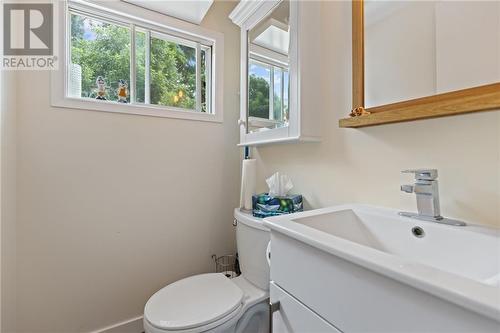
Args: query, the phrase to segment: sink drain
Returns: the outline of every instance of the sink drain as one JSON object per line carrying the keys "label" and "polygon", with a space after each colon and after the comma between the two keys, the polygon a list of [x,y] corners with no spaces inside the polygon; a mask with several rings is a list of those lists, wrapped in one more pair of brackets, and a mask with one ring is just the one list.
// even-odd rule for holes
{"label": "sink drain", "polygon": [[420,238],[424,237],[425,235],[425,234],[424,230],[420,227],[416,226],[418,227],[413,227],[412,229],[412,233],[415,237]]}

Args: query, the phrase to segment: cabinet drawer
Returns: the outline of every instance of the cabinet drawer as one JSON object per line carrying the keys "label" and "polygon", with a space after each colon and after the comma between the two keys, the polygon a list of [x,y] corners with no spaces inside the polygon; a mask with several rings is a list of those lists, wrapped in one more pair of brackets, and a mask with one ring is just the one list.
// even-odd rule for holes
{"label": "cabinet drawer", "polygon": [[279,302],[279,310],[273,313],[273,333],[302,333],[300,332],[309,333],[341,333],[336,328],[324,320],[272,282],[271,281],[270,290],[270,297],[273,304]]}

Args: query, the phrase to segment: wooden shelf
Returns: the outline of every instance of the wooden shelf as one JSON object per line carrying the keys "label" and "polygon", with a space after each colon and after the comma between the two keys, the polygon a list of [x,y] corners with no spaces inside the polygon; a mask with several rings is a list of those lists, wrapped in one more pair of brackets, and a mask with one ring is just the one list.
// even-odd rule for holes
{"label": "wooden shelf", "polygon": [[500,110],[500,83],[492,84],[421,98],[365,109],[372,114],[355,117],[345,118],[339,120],[339,126],[343,128],[354,128],[417,120],[448,116],[481,111],[496,110]]}

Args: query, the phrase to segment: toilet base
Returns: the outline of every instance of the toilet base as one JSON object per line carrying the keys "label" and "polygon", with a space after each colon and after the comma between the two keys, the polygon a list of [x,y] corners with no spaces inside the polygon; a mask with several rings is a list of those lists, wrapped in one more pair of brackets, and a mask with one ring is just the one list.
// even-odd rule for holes
{"label": "toilet base", "polygon": [[269,332],[269,311],[268,298],[250,307],[242,316],[239,320],[235,328],[234,332],[239,333],[265,333]]}

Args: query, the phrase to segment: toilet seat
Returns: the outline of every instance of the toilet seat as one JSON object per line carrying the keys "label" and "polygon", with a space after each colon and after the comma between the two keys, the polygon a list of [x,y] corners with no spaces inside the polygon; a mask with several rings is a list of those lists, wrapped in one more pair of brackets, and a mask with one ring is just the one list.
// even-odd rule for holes
{"label": "toilet seat", "polygon": [[241,312],[243,305],[243,290],[221,273],[211,273],[192,276],[175,282],[165,287],[156,293],[150,298],[145,307],[145,321],[156,329],[168,332],[173,331],[196,331],[200,328],[214,327],[230,320]]}
{"label": "toilet seat", "polygon": [[267,333],[269,329],[269,266],[266,260],[265,250],[270,238],[270,233],[269,229],[262,227],[262,220],[241,212],[237,208],[234,215],[237,221],[236,228],[236,236],[241,272],[240,276],[230,279],[220,273],[205,274],[193,276],[173,283],[159,291],[150,298],[145,306],[143,320],[145,333],[247,333]]}

